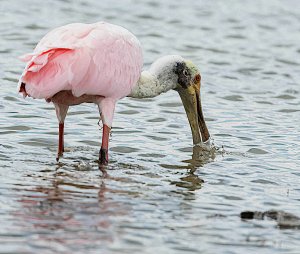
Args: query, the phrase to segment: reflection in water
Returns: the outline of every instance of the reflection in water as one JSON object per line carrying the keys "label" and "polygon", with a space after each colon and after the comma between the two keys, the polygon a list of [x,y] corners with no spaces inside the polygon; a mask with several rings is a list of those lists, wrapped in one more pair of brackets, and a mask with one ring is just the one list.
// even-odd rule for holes
{"label": "reflection in water", "polygon": [[202,167],[206,164],[214,160],[217,154],[223,154],[223,151],[222,151],[214,145],[211,145],[210,149],[205,146],[194,146],[192,152],[192,158],[187,160],[182,161],[187,164],[182,166],[174,165],[162,165],[162,166],[167,168],[184,169],[188,169],[188,170],[185,176],[180,178],[180,181],[171,181],[171,184],[173,184],[179,187],[186,188],[187,190],[194,191],[202,188],[204,181],[203,179],[199,177],[196,173],[197,169],[201,172],[201,167]]}
{"label": "reflection in water", "polygon": [[194,146],[192,149],[192,154],[191,159],[183,160],[184,165],[180,165],[176,164],[172,165],[173,164],[161,164],[159,165],[165,168],[182,169],[190,169],[193,173],[198,168],[202,167],[206,164],[210,162],[214,161],[217,155],[222,155],[225,153],[224,149],[219,148],[214,145],[212,145],[208,150],[207,147],[198,146]]}
{"label": "reflection in water", "polygon": [[189,170],[186,175],[186,176],[180,178],[180,181],[171,181],[171,184],[173,184],[179,187],[184,188],[190,191],[194,191],[202,188],[202,186],[204,182],[205,181],[198,176],[196,175],[194,170]]}
{"label": "reflection in water", "polygon": [[[111,191],[107,188],[104,180],[100,178],[98,186],[78,184],[71,182],[65,177],[61,177],[57,171],[51,181],[51,186],[40,186],[33,188],[23,187],[27,189],[23,191],[18,200],[21,205],[21,209],[13,214],[20,220],[25,231],[35,231],[40,241],[41,249],[45,242],[56,247],[56,244],[70,248],[75,242],[85,248],[90,245],[108,241],[112,242],[115,237],[118,237],[117,232],[112,233],[111,217],[116,218],[120,216],[127,216],[130,211],[128,204],[125,204],[107,199],[106,194]],[[79,236],[81,240],[76,240]]]}
{"label": "reflection in water", "polygon": [[216,154],[217,155],[223,154],[223,151],[222,151],[214,145],[212,145],[209,150],[206,147],[196,146],[193,147],[192,159],[191,160],[187,160],[184,162],[190,163],[190,164],[195,171],[198,167],[202,167],[206,164],[212,161],[216,158]]}
{"label": "reflection in water", "polygon": [[[116,243],[125,235],[127,230],[154,230],[152,223],[141,221],[139,217],[137,221],[129,219],[136,217],[141,211],[149,216],[153,213],[153,209],[162,209],[161,216],[175,216],[171,214],[185,213],[186,209],[192,211],[192,206],[188,203],[195,198],[193,192],[187,193],[182,191],[182,187],[190,191],[195,191],[201,188],[203,180],[195,174],[192,170],[178,181],[171,182],[171,186],[177,186],[168,190],[164,188],[164,198],[155,198],[156,193],[154,189],[156,185],[161,192],[162,185],[161,179],[152,178],[160,185],[154,184],[148,186],[153,192],[145,191],[144,182],[131,179],[132,176],[137,178],[145,174],[141,171],[134,172],[137,168],[133,165],[114,165],[115,171],[105,167],[100,167],[101,175],[95,176],[89,184],[86,177],[79,177],[82,172],[88,174],[95,171],[93,166],[93,170],[82,170],[83,161],[80,170],[77,164],[73,165],[74,170],[66,170],[66,166],[70,169],[70,165],[60,162],[53,173],[48,169],[40,170],[41,175],[29,175],[39,181],[41,177],[50,184],[41,184],[34,187],[18,184],[18,201],[21,206],[13,215],[15,220],[20,222],[20,226],[24,232],[30,232],[40,241],[29,243],[34,247],[42,250],[49,248],[55,251],[63,249],[68,250],[85,250],[92,246],[106,249],[109,244]],[[174,198],[178,201],[167,207],[162,206],[164,201]],[[118,166],[123,172],[123,176],[114,173]],[[148,183],[153,176],[147,173]],[[51,173],[46,177],[42,176],[44,172]],[[137,239],[132,244],[140,245]],[[119,220],[124,221],[118,226]]]}
{"label": "reflection in water", "polygon": [[[296,124],[299,117],[300,94],[299,85],[299,11],[291,1],[268,0],[257,4],[253,1],[195,1],[141,1],[125,0],[113,3],[107,0],[64,1],[32,0],[20,11],[20,1],[0,1],[0,84],[0,226],[0,252],[7,253],[221,253],[299,253],[300,230],[291,229],[279,231],[274,221],[264,220],[245,223],[239,219],[239,213],[246,210],[260,211],[281,210],[299,217],[299,156],[300,134]],[[144,51],[145,69],[158,57],[168,54],[178,54],[198,64],[202,74],[201,98],[208,127],[217,144],[212,153],[190,145],[192,139],[185,112],[179,97],[174,91],[153,99],[141,100],[125,98],[118,103],[115,114],[109,166],[99,169],[97,161],[101,133],[97,125],[98,111],[94,105],[81,105],[72,109],[66,120],[66,148],[71,147],[55,170],[55,156],[57,149],[57,122],[53,106],[38,100],[24,100],[16,95],[15,86],[24,67],[17,57],[31,51],[44,34],[52,28],[73,22],[93,23],[102,20],[125,26],[140,39]]]}

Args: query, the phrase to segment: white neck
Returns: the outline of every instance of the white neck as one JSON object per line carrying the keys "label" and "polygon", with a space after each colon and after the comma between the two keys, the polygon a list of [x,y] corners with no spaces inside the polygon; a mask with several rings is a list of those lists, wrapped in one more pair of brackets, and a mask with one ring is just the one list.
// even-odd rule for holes
{"label": "white neck", "polygon": [[177,61],[182,61],[183,59],[182,57],[174,55],[170,56],[159,58],[159,59],[153,63],[148,71],[143,71],[137,83],[128,97],[139,98],[149,98],[157,96],[170,90],[176,88],[178,78],[173,69],[174,65]]}
{"label": "white neck", "polygon": [[165,84],[158,79],[157,75],[151,73],[151,72],[147,71],[143,71],[136,85],[132,90],[131,95],[130,93],[129,97],[138,98],[151,98],[159,95],[172,89],[173,88],[172,84],[168,83],[165,83]]}

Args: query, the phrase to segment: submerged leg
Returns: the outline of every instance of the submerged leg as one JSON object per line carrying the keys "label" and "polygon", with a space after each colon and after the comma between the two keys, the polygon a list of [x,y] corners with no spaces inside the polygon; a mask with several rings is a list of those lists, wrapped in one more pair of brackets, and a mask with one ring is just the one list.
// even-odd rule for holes
{"label": "submerged leg", "polygon": [[58,163],[60,157],[63,155],[64,149],[64,122],[69,106],[61,104],[54,103],[56,111],[56,113],[59,123],[59,134],[58,151],[56,159]]}
{"label": "submerged leg", "polygon": [[101,165],[107,165],[108,163],[108,146],[109,142],[110,128],[105,124],[104,123],[103,128],[102,143],[101,148],[99,154],[99,161]]}

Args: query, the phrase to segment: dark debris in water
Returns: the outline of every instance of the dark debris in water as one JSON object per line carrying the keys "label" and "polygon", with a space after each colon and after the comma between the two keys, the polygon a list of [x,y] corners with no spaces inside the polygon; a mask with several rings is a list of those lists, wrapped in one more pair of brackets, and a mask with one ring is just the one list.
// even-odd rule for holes
{"label": "dark debris in water", "polygon": [[279,228],[282,229],[300,229],[300,219],[299,217],[287,212],[274,210],[269,210],[264,212],[256,211],[247,211],[241,212],[240,217],[245,220],[250,220],[254,219],[259,220],[269,219],[274,220],[277,222]]}

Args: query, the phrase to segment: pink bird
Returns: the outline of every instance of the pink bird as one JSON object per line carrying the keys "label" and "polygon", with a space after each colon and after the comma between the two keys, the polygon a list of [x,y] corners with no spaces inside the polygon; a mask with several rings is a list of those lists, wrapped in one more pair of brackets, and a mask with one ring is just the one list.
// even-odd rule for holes
{"label": "pink bird", "polygon": [[44,36],[32,53],[25,55],[20,59],[27,63],[19,81],[18,89],[23,95],[38,99],[44,99],[48,102],[53,102],[59,123],[59,136],[57,162],[64,153],[64,122],[69,106],[85,103],[97,103],[103,125],[102,145],[99,154],[99,164],[108,164],[108,145],[110,130],[112,125],[115,106],[118,100],[127,96],[137,98],[145,98],[154,97],[172,89],[178,91],[184,105],[191,128],[194,145],[209,141],[210,136],[203,116],[200,97],[200,90],[201,78],[199,70],[192,62],[175,55],[161,57],[152,64],[149,70],[142,72],[143,60],[141,47],[137,38],[123,27],[103,22],[91,24],[75,23],[56,28]]}

